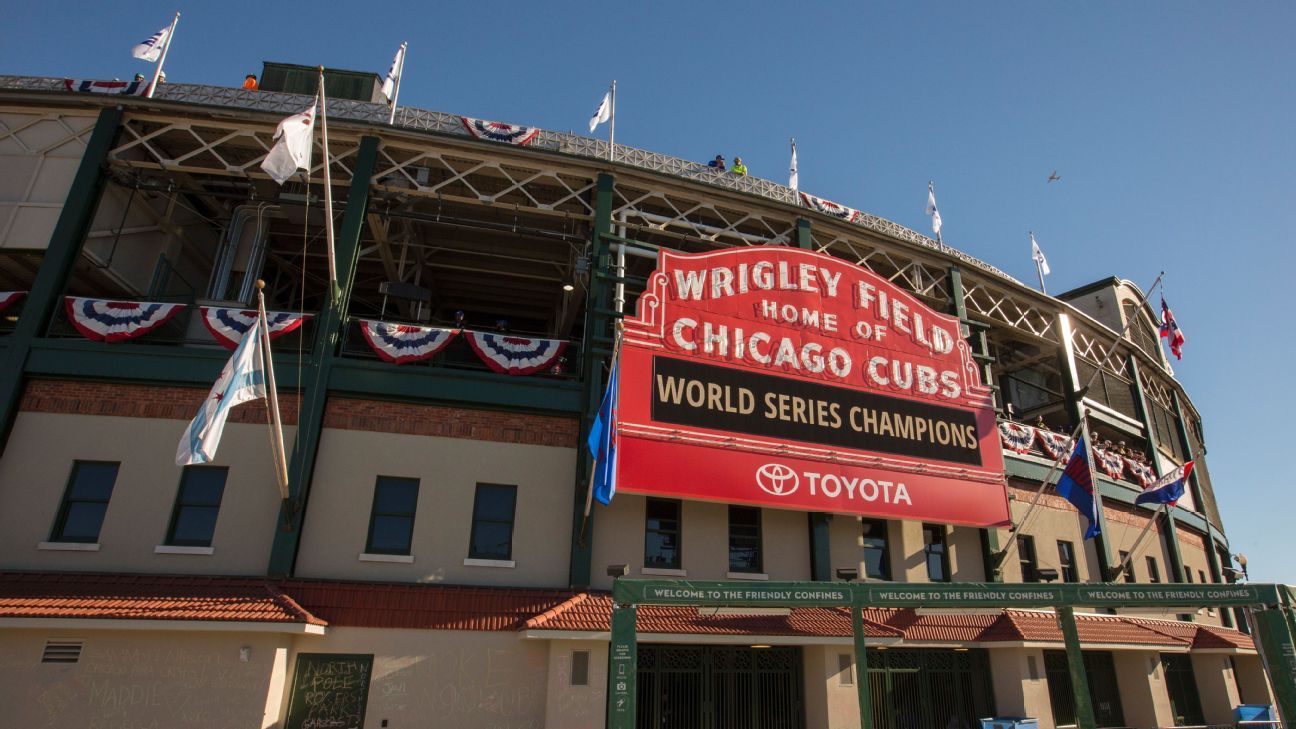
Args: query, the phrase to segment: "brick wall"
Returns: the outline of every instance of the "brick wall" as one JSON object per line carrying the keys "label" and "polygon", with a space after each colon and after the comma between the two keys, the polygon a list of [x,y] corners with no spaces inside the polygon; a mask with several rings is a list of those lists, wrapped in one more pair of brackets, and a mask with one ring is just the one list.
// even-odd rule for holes
{"label": "brick wall", "polygon": [[[470,409],[433,405],[384,402],[351,398],[331,397],[326,406],[324,426],[329,428],[443,437],[573,448],[577,445],[579,424],[577,418]],[[50,413],[191,420],[207,393],[207,389],[82,381],[35,379],[27,383],[21,403],[21,411]],[[238,405],[231,411],[229,422],[265,424],[266,414],[263,400]],[[283,422],[290,425],[297,424],[298,408],[294,391],[280,391],[280,405]]]}

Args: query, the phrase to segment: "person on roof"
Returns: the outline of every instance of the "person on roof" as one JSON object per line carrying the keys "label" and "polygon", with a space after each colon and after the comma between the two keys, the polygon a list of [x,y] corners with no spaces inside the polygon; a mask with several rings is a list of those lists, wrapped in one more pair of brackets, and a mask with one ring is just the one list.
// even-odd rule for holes
{"label": "person on roof", "polygon": [[255,91],[259,90],[256,74],[247,74],[243,83],[242,88],[246,90]]}
{"label": "person on roof", "polygon": [[746,166],[740,157],[735,157],[734,162],[730,170],[732,172],[740,176],[746,176],[748,171]]}
{"label": "person on roof", "polygon": [[721,172],[725,170],[727,166],[722,155],[717,154],[713,160],[708,163],[708,167],[713,168],[718,168]]}

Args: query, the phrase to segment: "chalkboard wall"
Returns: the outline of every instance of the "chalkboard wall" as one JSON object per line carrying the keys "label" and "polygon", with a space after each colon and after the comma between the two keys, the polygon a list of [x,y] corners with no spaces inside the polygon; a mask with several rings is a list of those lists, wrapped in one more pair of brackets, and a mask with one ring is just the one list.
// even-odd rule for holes
{"label": "chalkboard wall", "polygon": [[290,695],[286,729],[362,729],[364,720],[372,670],[373,654],[360,654],[300,653],[297,658]]}

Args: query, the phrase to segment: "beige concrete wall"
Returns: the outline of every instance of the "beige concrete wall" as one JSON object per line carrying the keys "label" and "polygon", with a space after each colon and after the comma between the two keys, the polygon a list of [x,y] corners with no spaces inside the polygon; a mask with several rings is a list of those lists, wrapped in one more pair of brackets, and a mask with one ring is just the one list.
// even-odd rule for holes
{"label": "beige concrete wall", "polygon": [[1233,664],[1237,668],[1234,672],[1241,703],[1254,704],[1273,704],[1274,700],[1270,685],[1265,674],[1263,663],[1259,656],[1255,654],[1234,656]]}
{"label": "beige concrete wall", "polygon": [[[859,678],[853,662],[853,648],[849,646],[819,646],[803,646],[806,722],[806,727],[821,727],[825,729],[857,729],[861,726],[856,682]],[[850,684],[843,685],[839,664],[840,655],[851,656]]]}
{"label": "beige concrete wall", "polygon": [[[13,569],[226,574],[264,574],[275,529],[280,501],[264,425],[227,423],[215,465],[230,466],[213,540],[212,555],[155,554],[154,548],[165,543],[182,470],[174,464],[176,447],[187,423],[177,420],[20,412],[0,463],[0,568]],[[45,551],[36,546],[49,540],[75,460],[117,461],[121,464],[101,530],[98,551]],[[287,427],[284,435],[290,444],[296,427]]]}
{"label": "beige concrete wall", "polygon": [[[549,640],[548,685],[546,700],[545,726],[569,729],[602,729],[606,723],[606,712],[608,643],[600,641],[581,641]],[[585,650],[590,652],[588,686],[571,686],[571,665],[573,651]]]}
{"label": "beige concrete wall", "polygon": [[1192,654],[1191,658],[1195,680],[1202,706],[1205,721],[1209,724],[1227,724],[1233,721],[1233,708],[1240,703],[1238,688],[1228,656],[1219,654]]}
{"label": "beige concrete wall", "polygon": [[[297,574],[304,577],[534,586],[567,586],[569,566],[569,526],[571,522],[575,449],[469,440],[333,429],[324,429],[297,564]],[[363,562],[358,558],[365,550],[375,482],[379,475],[420,479],[412,546],[413,563]],[[513,568],[466,566],[477,483],[509,484],[518,486],[512,546]]]}
{"label": "beige concrete wall", "polygon": [[980,529],[958,526],[948,528],[947,535],[952,577],[954,581],[967,581],[980,582],[986,580],[985,562],[981,548]]}
{"label": "beige concrete wall", "polygon": [[[7,629],[0,632],[0,707],[4,707],[0,724],[9,727],[80,727],[84,729],[151,729],[223,729],[227,727],[278,727],[278,705],[266,700],[283,677],[275,675],[276,660],[281,658],[292,638],[269,633]],[[84,640],[80,661],[73,664],[45,663],[40,662],[46,640]],[[240,648],[249,647],[248,662],[241,661]]]}
{"label": "beige concrete wall", "polygon": [[1121,702],[1126,725],[1138,729],[1152,729],[1175,725],[1158,653],[1149,651],[1114,651],[1113,656],[1116,675],[1120,690]]}
{"label": "beige concrete wall", "polygon": [[1045,672],[1042,649],[998,648],[989,650],[991,677],[995,699],[996,714],[1002,716],[1020,716],[1038,719],[1040,729],[1055,729]]}
{"label": "beige concrete wall", "polygon": [[[610,589],[611,583],[605,568],[611,564],[628,564],[631,576],[641,576],[644,562],[646,497],[633,494],[618,494],[608,507],[596,506],[592,540],[592,581],[595,588]],[[725,580],[728,572],[728,506],[723,504],[683,500],[681,512],[681,567],[690,579]],[[770,580],[810,580],[808,524],[805,512],[774,509],[762,509],[762,538],[764,569]],[[849,517],[836,517],[831,523],[849,521]]]}
{"label": "beige concrete wall", "polygon": [[545,725],[550,650],[546,641],[521,639],[513,632],[405,630],[358,628],[331,628],[326,636],[299,637],[288,663],[294,669],[300,652],[375,654],[364,729],[379,729],[387,719],[389,729],[432,726],[462,729],[535,729]]}

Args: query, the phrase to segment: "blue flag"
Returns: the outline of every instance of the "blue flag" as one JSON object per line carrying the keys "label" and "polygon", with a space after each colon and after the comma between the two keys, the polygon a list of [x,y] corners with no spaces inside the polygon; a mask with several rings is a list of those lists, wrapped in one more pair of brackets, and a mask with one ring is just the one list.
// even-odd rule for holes
{"label": "blue flag", "polygon": [[1173,507],[1184,494],[1186,480],[1191,473],[1194,465],[1194,461],[1189,461],[1183,465],[1171,470],[1167,475],[1145,488],[1143,492],[1136,497],[1135,504],[1165,504]]}
{"label": "blue flag", "polygon": [[587,445],[595,461],[595,465],[592,480],[593,495],[601,504],[608,505],[616,492],[616,441],[618,394],[618,362],[614,361],[609,376],[607,388],[601,405],[588,437]]}
{"label": "blue flag", "polygon": [[1090,523],[1083,539],[1090,539],[1100,534],[1100,527],[1097,515],[1097,503],[1094,493],[1094,484],[1089,466],[1086,444],[1081,436],[1056,486],[1057,493],[1072,503]]}

